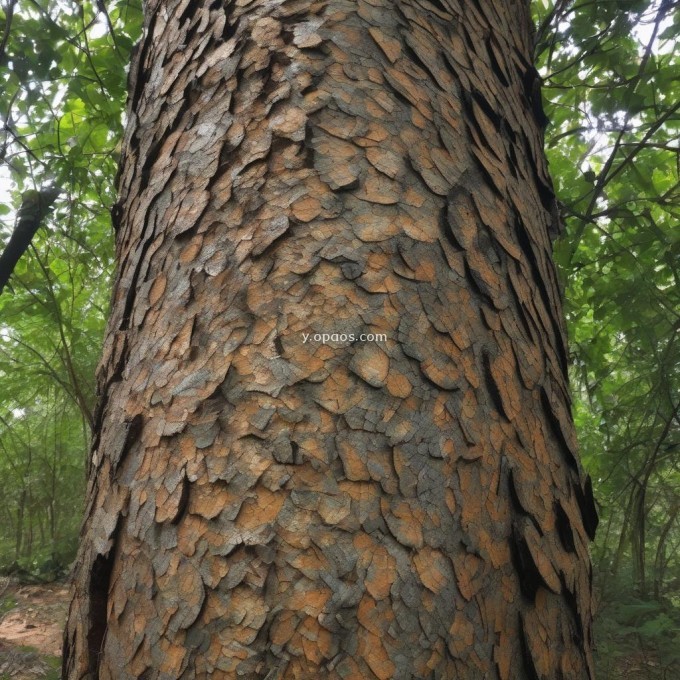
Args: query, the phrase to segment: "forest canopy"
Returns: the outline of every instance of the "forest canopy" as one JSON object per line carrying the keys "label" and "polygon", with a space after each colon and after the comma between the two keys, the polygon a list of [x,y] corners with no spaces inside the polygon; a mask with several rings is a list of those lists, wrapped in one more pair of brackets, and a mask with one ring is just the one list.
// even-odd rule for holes
{"label": "forest canopy", "polygon": [[[601,521],[592,554],[598,588],[596,624],[600,678],[615,677],[617,665],[632,643],[665,669],[680,661],[680,343],[680,258],[680,68],[680,15],[678,2],[638,0],[536,0],[533,5],[535,62],[542,81],[542,109],[536,112],[545,125],[545,143],[564,228],[553,252],[563,283],[570,344],[570,371],[582,462],[592,478]],[[22,220],[32,234],[12,270],[0,296],[0,474],[6,483],[0,514],[0,569],[49,578],[65,574],[76,550],[95,397],[95,368],[100,354],[109,303],[114,254],[115,181],[127,90],[127,69],[143,20],[138,1],[4,0],[0,11],[0,252],[5,251]]]}

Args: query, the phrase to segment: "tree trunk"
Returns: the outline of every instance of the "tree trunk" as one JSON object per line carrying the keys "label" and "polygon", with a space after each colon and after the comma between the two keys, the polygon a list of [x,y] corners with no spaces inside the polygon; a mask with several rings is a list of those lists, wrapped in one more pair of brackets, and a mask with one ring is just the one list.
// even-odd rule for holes
{"label": "tree trunk", "polygon": [[17,563],[22,553],[24,526],[24,520],[26,501],[26,489],[22,488],[19,498],[17,514],[17,520],[15,538],[15,551],[14,562]]}
{"label": "tree trunk", "polygon": [[665,573],[666,549],[668,538],[680,512],[680,501],[674,499],[669,501],[670,510],[668,512],[666,522],[663,524],[657,544],[654,567],[654,596],[655,600],[660,601],[662,594],[664,590],[663,586]]}
{"label": "tree trunk", "polygon": [[[131,71],[129,114],[114,217],[119,267],[102,363],[87,508],[65,641],[64,678],[285,678],[581,679],[591,677],[591,588],[587,542],[597,523],[589,482],[579,473],[568,395],[564,330],[549,233],[557,228],[555,202],[543,155],[537,74],[529,62],[531,36],[527,1],[345,0],[148,0],[146,30]],[[383,341],[360,341],[361,334],[385,334]]]}

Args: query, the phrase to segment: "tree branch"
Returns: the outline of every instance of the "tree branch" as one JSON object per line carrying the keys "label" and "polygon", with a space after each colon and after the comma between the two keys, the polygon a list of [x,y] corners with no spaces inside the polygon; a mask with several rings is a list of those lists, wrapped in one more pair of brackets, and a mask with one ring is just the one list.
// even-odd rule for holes
{"label": "tree branch", "polygon": [[23,202],[18,212],[16,226],[0,258],[0,295],[14,270],[17,263],[29,246],[43,219],[61,192],[61,188],[49,187],[38,191],[29,191],[24,193]]}

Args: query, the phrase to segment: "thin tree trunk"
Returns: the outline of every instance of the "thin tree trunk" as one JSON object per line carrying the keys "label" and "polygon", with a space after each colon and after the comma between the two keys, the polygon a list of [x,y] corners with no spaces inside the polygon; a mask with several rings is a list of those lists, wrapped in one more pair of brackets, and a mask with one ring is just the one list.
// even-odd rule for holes
{"label": "thin tree trunk", "polygon": [[[115,213],[119,267],[100,379],[88,503],[65,642],[64,678],[337,678],[578,679],[591,677],[591,583],[587,542],[597,523],[589,481],[581,479],[569,406],[564,331],[549,234],[556,229],[555,202],[542,150],[537,76],[530,63],[528,3],[360,0],[213,2],[147,1],[147,29],[131,71],[129,114]],[[385,334],[382,342],[359,341],[361,334]]]}
{"label": "thin tree trunk", "polygon": [[3,508],[3,514],[4,516],[2,521],[4,528],[4,534],[9,537],[15,535],[14,532],[15,523],[13,513],[14,508],[10,504],[6,504]]}
{"label": "thin tree trunk", "polygon": [[42,519],[42,512],[37,512],[36,515],[36,521],[37,521],[40,538],[40,547],[42,547],[46,544],[45,537],[45,532]]}
{"label": "thin tree trunk", "polygon": [[25,557],[31,559],[33,552],[34,530],[34,512],[35,506],[32,494],[31,488],[29,485],[28,492],[28,496],[26,504],[27,513],[28,527],[27,535],[23,543],[23,552]]}
{"label": "thin tree trunk", "polygon": [[662,527],[658,541],[655,555],[654,570],[654,599],[660,600],[663,589],[663,582],[665,573],[664,562],[667,540],[680,512],[680,503],[676,499],[672,504],[667,516],[667,520]]}
{"label": "thin tree trunk", "polygon": [[618,540],[617,547],[611,567],[612,580],[615,582],[618,576],[620,567],[629,538],[631,532],[630,528],[636,494],[635,493],[635,486],[631,486],[631,490],[626,503],[626,506],[623,512],[622,525]]}
{"label": "thin tree trunk", "polygon": [[633,521],[631,527],[631,549],[633,560],[633,573],[636,586],[640,596],[644,598],[647,594],[646,569],[646,484],[641,483],[638,487],[635,500]]}
{"label": "thin tree trunk", "polygon": [[24,519],[26,500],[26,489],[22,488],[19,499],[17,514],[17,519],[15,537],[15,555],[14,560],[16,564],[21,556],[23,540],[23,535]]}

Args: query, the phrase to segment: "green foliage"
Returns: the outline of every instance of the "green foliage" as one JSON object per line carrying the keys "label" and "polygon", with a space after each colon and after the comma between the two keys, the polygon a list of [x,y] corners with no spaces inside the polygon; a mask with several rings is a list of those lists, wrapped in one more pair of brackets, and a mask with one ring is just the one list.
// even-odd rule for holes
{"label": "green foliage", "polygon": [[0,568],[43,577],[56,573],[73,558],[82,510],[84,473],[95,394],[94,374],[104,332],[113,259],[113,242],[109,210],[115,199],[114,183],[126,90],[126,68],[141,27],[140,3],[123,0],[105,3],[43,0],[10,1],[0,15],[0,60],[0,243],[6,243],[13,229],[22,200],[48,186],[60,187],[62,193],[14,271],[9,285],[0,297],[0,474],[9,482],[0,514]]}
{"label": "green foliage", "polygon": [[618,649],[616,640],[630,651],[630,633],[634,630],[638,647],[654,647],[671,663],[664,635],[677,626],[680,577],[680,473],[678,469],[680,446],[680,344],[678,334],[680,330],[680,190],[678,141],[680,125],[679,15],[673,2],[633,0],[567,2],[561,0],[535,6],[538,29],[536,50],[544,84],[545,109],[552,122],[546,132],[547,152],[566,224],[566,234],[556,245],[556,258],[564,281],[572,357],[575,415],[585,464],[593,478],[602,520],[593,553],[602,598],[600,662],[611,662]]}
{"label": "green foliage", "polygon": [[620,669],[630,665],[631,650],[636,650],[634,661],[645,671],[648,677],[672,677],[680,668],[680,610],[669,602],[642,598],[630,588],[631,574],[617,580],[619,587],[617,597],[605,603],[599,611],[595,624],[597,642],[598,680],[619,679]]}
{"label": "green foliage", "polygon": [[[24,678],[29,677],[44,680],[60,680],[61,676],[61,657],[41,654],[38,650],[30,646],[22,645],[13,648],[11,653],[13,663],[9,664],[11,668],[10,673],[0,673],[0,680],[13,680],[17,678]],[[20,672],[25,671],[28,675]],[[4,657],[9,656],[5,653]]]}
{"label": "green foliage", "polygon": [[60,680],[62,676],[61,669],[62,662],[61,657],[44,655],[40,657],[47,667],[43,680]]}
{"label": "green foliage", "polygon": [[15,598],[12,595],[0,596],[0,618],[5,614],[13,609],[17,606],[17,602]]}
{"label": "green foliage", "polygon": [[58,573],[70,560],[74,551],[80,515],[83,480],[83,458],[87,440],[87,432],[78,412],[59,388],[47,385],[44,376],[30,391],[24,387],[23,393],[32,398],[31,405],[13,409],[0,415],[1,438],[0,443],[0,464],[5,479],[12,482],[5,487],[0,539],[0,571],[14,570],[22,574],[49,572]]}

